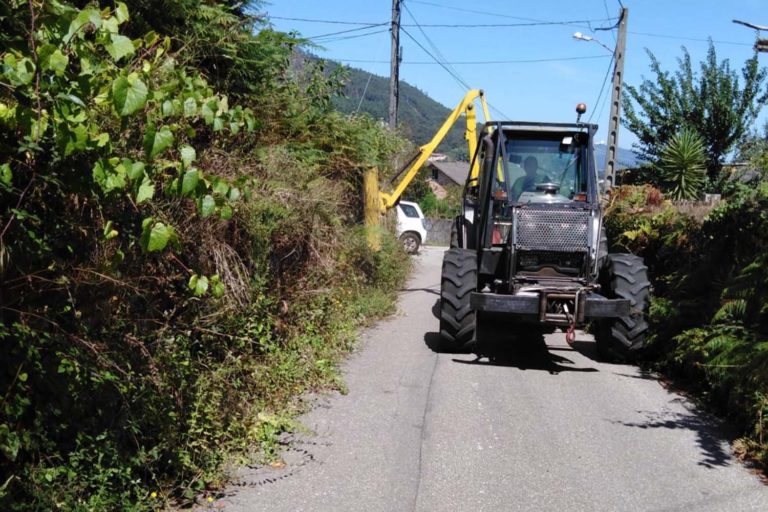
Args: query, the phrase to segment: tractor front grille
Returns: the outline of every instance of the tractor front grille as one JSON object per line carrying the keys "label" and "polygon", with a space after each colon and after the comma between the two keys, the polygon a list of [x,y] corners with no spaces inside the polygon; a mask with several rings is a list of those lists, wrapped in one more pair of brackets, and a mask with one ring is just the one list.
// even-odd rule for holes
{"label": "tractor front grille", "polygon": [[588,251],[588,228],[590,220],[590,214],[589,210],[563,209],[521,208],[516,210],[515,221],[515,243],[518,249],[544,251],[572,252]]}

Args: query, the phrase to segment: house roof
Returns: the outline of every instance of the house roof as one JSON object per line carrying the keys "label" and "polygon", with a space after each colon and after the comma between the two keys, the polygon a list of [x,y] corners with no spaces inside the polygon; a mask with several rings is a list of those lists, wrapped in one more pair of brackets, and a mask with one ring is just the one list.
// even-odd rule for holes
{"label": "house roof", "polygon": [[470,166],[469,162],[453,161],[432,161],[427,164],[433,168],[442,173],[452,181],[459,185],[463,186],[470,171]]}

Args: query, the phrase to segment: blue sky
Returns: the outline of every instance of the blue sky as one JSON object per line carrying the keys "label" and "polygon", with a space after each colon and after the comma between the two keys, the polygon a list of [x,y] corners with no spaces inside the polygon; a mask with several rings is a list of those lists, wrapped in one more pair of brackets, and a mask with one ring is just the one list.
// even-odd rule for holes
{"label": "blue sky", "polygon": [[[610,84],[606,85],[600,103],[596,102],[610,63],[610,52],[596,43],[575,40],[572,34],[579,32],[592,36],[611,48],[615,45],[615,32],[594,30],[614,23],[620,7],[618,0],[545,0],[535,1],[487,0],[481,3],[456,0],[405,0],[401,22],[407,34],[402,34],[403,58],[400,77],[451,109],[460,101],[466,89],[426,53],[425,49],[449,65],[461,79],[472,87],[484,89],[495,110],[490,114],[498,119],[549,121],[572,121],[575,117],[574,107],[579,102],[587,102],[593,122],[600,124],[598,139],[604,139],[609,109],[607,98]],[[752,54],[756,31],[733,23],[733,18],[768,26],[768,0],[621,0],[629,9],[625,83],[639,84],[643,75],[651,77],[645,47],[656,55],[665,69],[675,70],[682,46],[687,47],[695,64],[706,56],[708,36],[714,40],[719,59],[728,58],[733,68],[739,69]],[[296,31],[307,38],[361,28],[357,25],[312,22],[280,18],[297,18],[343,22],[389,23],[392,0],[276,0],[261,7],[277,30]],[[321,46],[314,51],[318,54],[385,77],[389,74],[390,37],[387,24],[315,39]],[[424,25],[491,24],[520,24],[540,21],[579,21],[571,24],[491,27],[430,27]],[[622,128],[619,145],[630,148],[635,137]],[[768,66],[768,54],[760,54],[761,64]],[[505,61],[501,63],[476,64],[481,61]],[[759,125],[768,117],[762,112]]]}

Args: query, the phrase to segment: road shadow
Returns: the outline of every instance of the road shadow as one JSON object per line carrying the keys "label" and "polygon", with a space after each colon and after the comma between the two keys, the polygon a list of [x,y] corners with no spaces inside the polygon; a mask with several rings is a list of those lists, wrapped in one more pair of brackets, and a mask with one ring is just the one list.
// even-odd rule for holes
{"label": "road shadow", "polygon": [[440,342],[440,335],[436,332],[427,332],[424,337],[425,345],[432,351],[437,353],[474,354],[474,358],[462,359],[455,358],[451,361],[460,364],[509,367],[524,370],[545,371],[554,375],[564,372],[598,372],[597,368],[577,366],[573,360],[549,350],[546,344],[542,333],[533,333],[504,337],[487,338],[481,343],[476,343],[467,351],[450,352],[442,349]]}
{"label": "road shadow", "polygon": [[646,420],[634,422],[614,421],[613,423],[633,428],[650,429],[689,430],[696,435],[696,444],[700,451],[702,458],[696,464],[708,468],[722,467],[732,464],[734,460],[731,454],[729,439],[733,438],[733,432],[729,432],[726,424],[720,422],[704,411],[690,404],[684,398],[678,398],[672,401],[681,403],[686,410],[682,412],[678,411],[636,411],[646,416]]}

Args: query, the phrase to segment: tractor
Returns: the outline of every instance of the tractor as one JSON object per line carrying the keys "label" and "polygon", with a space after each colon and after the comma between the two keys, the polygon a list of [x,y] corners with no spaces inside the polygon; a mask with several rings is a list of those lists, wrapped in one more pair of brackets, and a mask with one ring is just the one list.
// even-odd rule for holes
{"label": "tractor", "polygon": [[643,259],[631,254],[608,253],[593,142],[598,125],[579,122],[586,107],[580,103],[576,123],[507,122],[501,121],[487,122],[482,128],[463,195],[463,211],[455,220],[449,250],[445,253],[442,266],[440,308],[440,348],[445,351],[475,350],[491,337],[499,338],[536,329],[543,331],[565,330],[568,343],[574,342],[574,330],[589,325],[595,337],[599,357],[609,360],[630,360],[645,346],[650,285]]}

